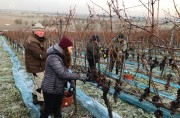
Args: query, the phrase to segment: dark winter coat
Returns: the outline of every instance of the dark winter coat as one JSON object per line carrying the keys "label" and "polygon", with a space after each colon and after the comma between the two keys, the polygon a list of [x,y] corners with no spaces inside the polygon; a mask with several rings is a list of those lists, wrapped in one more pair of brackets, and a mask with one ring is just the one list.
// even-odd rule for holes
{"label": "dark winter coat", "polygon": [[99,58],[99,46],[95,43],[93,41],[89,41],[87,44],[87,58],[89,59],[93,59],[98,60]]}
{"label": "dark winter coat", "polygon": [[47,58],[45,68],[45,76],[43,81],[42,82],[42,90],[47,93],[52,94],[63,94],[64,92],[65,82],[68,80],[78,79],[79,77],[79,75],[75,73],[72,73],[68,72],[68,68],[65,65],[63,59],[64,55],[63,54],[63,49],[57,44],[55,45],[50,47],[47,52]]}
{"label": "dark winter coat", "polygon": [[30,73],[34,73],[43,72],[45,68],[46,53],[46,49],[44,45],[44,44],[45,39],[43,39],[44,41],[38,40],[38,37],[33,34],[31,35],[27,38],[27,39],[24,44],[25,52],[25,61],[26,71]]}

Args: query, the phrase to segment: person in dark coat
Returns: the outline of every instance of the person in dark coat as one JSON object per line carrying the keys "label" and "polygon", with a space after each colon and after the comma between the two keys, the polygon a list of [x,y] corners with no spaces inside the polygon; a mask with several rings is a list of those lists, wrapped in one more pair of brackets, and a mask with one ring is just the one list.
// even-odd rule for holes
{"label": "person in dark coat", "polygon": [[25,52],[25,62],[26,70],[27,72],[32,74],[34,79],[33,78],[33,83],[32,92],[33,102],[34,104],[38,104],[42,105],[44,100],[43,95],[41,89],[41,84],[44,77],[45,64],[46,58],[46,51],[45,42],[46,40],[44,36],[45,34],[45,30],[41,23],[36,23],[33,28],[32,34],[30,34],[24,44]]}
{"label": "person in dark coat", "polygon": [[70,73],[68,70],[68,69],[71,65],[71,55],[73,43],[72,44],[71,40],[66,37],[62,37],[64,38],[60,39],[59,43],[52,46],[47,50],[47,58],[45,68],[45,76],[43,81],[42,84],[43,95],[44,95],[45,106],[44,110],[41,115],[40,118],[49,118],[47,117],[51,114],[53,114],[55,118],[57,118],[62,117],[61,113],[61,109],[62,101],[64,95],[65,85],[66,81],[77,80],[85,80],[86,78],[76,73]]}
{"label": "person in dark coat", "polygon": [[87,56],[88,64],[89,64],[87,76],[89,79],[90,80],[94,80],[95,78],[94,79],[94,75],[96,72],[96,62],[97,64],[100,58],[100,53],[99,51],[100,49],[98,45],[99,41],[99,36],[97,35],[93,35],[90,40],[87,44]]}

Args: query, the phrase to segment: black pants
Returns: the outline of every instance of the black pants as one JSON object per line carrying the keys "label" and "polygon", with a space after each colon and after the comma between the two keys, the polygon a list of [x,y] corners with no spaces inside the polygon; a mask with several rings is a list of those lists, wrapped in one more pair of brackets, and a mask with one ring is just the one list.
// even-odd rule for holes
{"label": "black pants", "polygon": [[40,118],[48,118],[49,115],[52,114],[54,115],[54,118],[58,118],[62,117],[61,112],[61,107],[63,95],[48,94],[48,93],[43,92],[44,99],[45,105],[45,106],[44,110],[40,116]]}
{"label": "black pants", "polygon": [[89,59],[88,57],[88,64],[89,64],[87,76],[91,76],[90,80],[91,79],[94,79],[93,75],[95,74],[96,70],[96,63],[98,62],[93,59]]}

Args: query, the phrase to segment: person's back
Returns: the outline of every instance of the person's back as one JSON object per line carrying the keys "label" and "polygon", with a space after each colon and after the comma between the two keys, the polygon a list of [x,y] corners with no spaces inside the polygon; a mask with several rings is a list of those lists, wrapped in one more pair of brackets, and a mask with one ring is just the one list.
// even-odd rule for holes
{"label": "person's back", "polygon": [[[57,45],[59,44],[56,44],[54,45],[49,48],[48,48],[47,52],[47,56],[45,72],[45,76],[43,81],[42,86],[43,91],[48,93],[55,94],[63,94],[65,82],[65,80],[62,75],[60,76],[58,76],[59,73],[66,73],[66,72],[68,73],[68,72],[67,68],[68,69],[64,64],[64,60],[63,49],[59,46]],[[55,72],[54,68],[58,68]],[[62,64],[58,64],[59,60],[61,63]],[[68,74],[66,74],[66,76],[67,78]],[[59,69],[59,68],[63,68],[64,69]],[[57,73],[56,71],[58,71],[58,74]],[[76,77],[76,76],[77,75],[73,76]],[[62,72],[63,70],[64,72]],[[71,75],[73,74],[71,74],[69,73]]]}
{"label": "person's back", "polygon": [[94,78],[93,79],[93,74],[96,73],[96,63],[98,63],[99,58],[100,60],[99,48],[98,44],[99,40],[99,36],[95,35],[93,35],[90,40],[87,44],[87,56],[88,64],[89,64],[87,76],[89,77],[89,80],[93,80]]}
{"label": "person's back", "polygon": [[97,59],[98,57],[99,51],[99,47],[96,40],[96,37],[98,41],[99,39],[100,38],[96,36],[95,38],[95,36],[93,37],[92,38],[87,44],[87,58],[90,59]]}
{"label": "person's back", "polygon": [[48,48],[47,53],[47,57],[45,69],[45,75],[44,79],[42,83],[42,87],[44,98],[45,103],[45,107],[43,111],[40,116],[40,118],[48,118],[49,115],[53,115],[55,117],[53,118],[58,118],[62,117],[61,110],[62,101],[64,96],[65,88],[65,82],[69,82],[72,84],[70,85],[75,91],[75,87],[74,80],[81,80],[83,81],[87,78],[76,73],[71,73],[67,70],[70,68],[71,64],[71,57],[73,44],[71,40],[70,39],[66,37],[62,37],[58,43]]}

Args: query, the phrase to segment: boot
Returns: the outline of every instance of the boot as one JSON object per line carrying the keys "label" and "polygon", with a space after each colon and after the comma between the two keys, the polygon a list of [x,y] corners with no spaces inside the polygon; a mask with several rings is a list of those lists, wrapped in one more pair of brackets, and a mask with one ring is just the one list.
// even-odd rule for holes
{"label": "boot", "polygon": [[40,113],[44,113],[43,112],[45,108],[45,104],[44,101],[39,101],[40,109]]}
{"label": "boot", "polygon": [[32,94],[33,102],[34,105],[38,104],[37,95]]}

